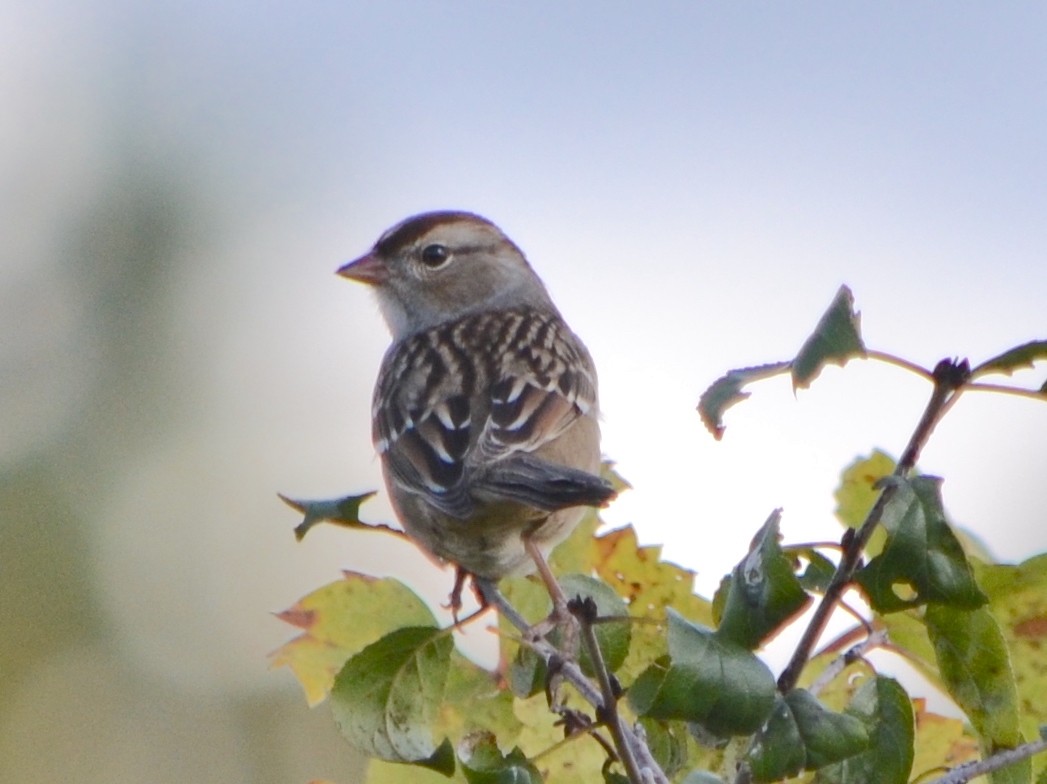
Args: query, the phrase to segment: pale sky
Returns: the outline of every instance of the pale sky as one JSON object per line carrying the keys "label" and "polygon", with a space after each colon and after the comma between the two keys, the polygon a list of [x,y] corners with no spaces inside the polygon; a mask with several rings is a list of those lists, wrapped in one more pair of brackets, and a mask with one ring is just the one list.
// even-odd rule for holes
{"label": "pale sky", "polygon": [[[726,439],[716,444],[693,411],[702,390],[727,369],[791,358],[843,282],[853,288],[868,345],[931,367],[942,357],[965,356],[976,362],[1047,333],[1047,12],[1043,3],[480,3],[45,3],[0,8],[0,85],[8,107],[0,121],[0,173],[11,225],[4,266],[3,363],[37,369],[4,384],[2,466],[13,465],[82,416],[77,405],[96,370],[59,237],[110,184],[114,172],[161,171],[194,207],[162,316],[172,344],[161,357],[187,385],[180,425],[123,458],[113,491],[95,500],[103,520],[92,545],[94,590],[121,643],[144,666],[182,683],[265,691],[264,654],[291,634],[267,616],[351,566],[402,576],[441,599],[451,576],[395,547],[318,529],[300,546],[290,536],[295,516],[274,500],[277,491],[300,497],[329,497],[381,486],[368,434],[370,386],[389,338],[368,292],[335,277],[333,271],[406,215],[435,208],[468,209],[492,218],[524,250],[576,332],[588,343],[600,371],[605,451],[635,487],[605,514],[612,524],[634,523],[644,544],[664,542],[668,557],[696,570],[707,595],[741,555],[770,510],[782,505],[786,541],[839,539],[831,492],[844,465],[876,447],[899,454],[931,390],[896,368],[861,363],[828,370],[812,389],[793,395],[786,379],[757,386],[751,399],[728,412]],[[947,417],[920,464],[944,478],[945,506],[1003,559],[1018,559],[1047,549],[1043,478],[1047,470],[1047,404],[970,395]],[[196,640],[216,637],[228,643],[200,658]],[[152,628],[156,605],[184,621]],[[383,501],[364,508],[376,520],[389,515]],[[1047,375],[1043,366],[1023,380],[1037,387]]]}

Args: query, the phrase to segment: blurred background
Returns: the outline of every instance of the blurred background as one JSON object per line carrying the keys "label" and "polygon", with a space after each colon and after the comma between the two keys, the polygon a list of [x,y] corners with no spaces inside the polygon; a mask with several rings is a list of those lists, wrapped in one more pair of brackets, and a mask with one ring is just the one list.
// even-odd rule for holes
{"label": "blurred background", "polygon": [[[13,782],[297,782],[320,776],[351,784],[360,771],[324,706],[310,711],[288,671],[268,671],[267,654],[295,633],[271,615],[351,567],[404,578],[439,605],[452,578],[397,542],[321,528],[297,545],[291,533],[299,518],[275,497],[326,498],[380,486],[369,436],[369,393],[388,336],[368,292],[332,275],[405,215],[436,208],[471,209],[495,220],[526,252],[600,367],[607,453],[634,487],[605,514],[611,524],[635,523],[643,543],[664,543],[666,557],[695,569],[708,596],[773,507],[784,506],[783,532],[790,541],[838,539],[831,493],[843,465],[878,446],[898,456],[930,392],[921,379],[869,361],[827,370],[811,390],[793,395],[786,378],[768,382],[728,414],[725,440],[714,442],[693,411],[700,392],[727,369],[793,357],[842,282],[853,287],[868,345],[931,367],[941,357],[984,358],[1047,333],[1047,7],[1040,3],[439,3],[42,2],[0,4],[0,229],[0,779]],[[1047,405],[1029,400],[970,393],[939,427],[920,465],[943,477],[946,506],[1002,560],[1046,550]],[[382,497],[364,508],[365,518],[389,519]],[[1044,368],[1015,380],[1039,386]]]}

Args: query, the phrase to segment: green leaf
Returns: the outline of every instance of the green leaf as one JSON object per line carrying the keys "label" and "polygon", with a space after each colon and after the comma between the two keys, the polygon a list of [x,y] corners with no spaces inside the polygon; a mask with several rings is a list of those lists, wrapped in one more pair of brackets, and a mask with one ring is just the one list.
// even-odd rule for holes
{"label": "green leaf", "polygon": [[963,548],[947,522],[940,495],[941,479],[929,476],[918,476],[911,479],[892,477],[893,495],[886,507],[881,521],[888,535],[883,551],[857,572],[856,577],[876,612],[887,613],[931,602],[966,608],[976,607],[985,603],[986,598],[977,585]]}
{"label": "green leaf", "polygon": [[521,730],[520,722],[514,714],[512,694],[500,686],[498,676],[474,663],[455,650],[450,659],[442,705],[434,730],[435,737],[444,736],[456,741],[469,736],[479,730],[492,731],[505,744],[511,742]]}
{"label": "green leaf", "polygon": [[[983,564],[974,559],[975,570],[979,584],[990,598],[989,609],[997,620],[1007,645],[1017,688],[1019,695],[1047,695],[1047,669],[1044,665],[1044,652],[1047,648],[1047,554],[1040,554],[1017,565]],[[1047,699],[1023,699],[1018,702],[1025,737],[1034,737],[1041,726],[1047,723]],[[1047,757],[1039,754],[1033,761],[1034,768],[1047,770]]]}
{"label": "green leaf", "polygon": [[788,706],[799,732],[806,754],[805,768],[809,770],[819,769],[829,764],[852,756],[867,749],[869,745],[869,733],[861,720],[845,713],[836,713],[825,708],[815,697],[805,690],[797,689],[785,696],[784,701]]}
{"label": "green leaf", "polygon": [[302,685],[310,706],[322,701],[330,690],[336,675],[350,656],[397,628],[404,626],[436,626],[435,618],[425,603],[408,587],[394,578],[377,578],[353,572],[345,572],[343,580],[336,581],[314,591],[277,616],[283,621],[304,630],[303,634],[282,646],[272,654],[272,666],[288,666]]}
{"label": "green leaf", "polygon": [[649,748],[655,760],[666,775],[671,777],[677,773],[687,761],[686,726],[682,723],[660,721],[645,717],[640,720]]}
{"label": "green leaf", "polygon": [[331,694],[331,704],[335,719],[344,737],[362,753],[388,761],[426,763],[444,761],[432,735],[442,702],[453,645],[450,635],[434,627],[406,627],[395,630],[362,650],[348,661],[337,676]]}
{"label": "green leaf", "polygon": [[816,770],[828,764],[845,759],[867,749],[869,742],[869,734],[863,722],[854,716],[829,711],[807,690],[797,689],[777,699],[773,711],[765,724],[753,738],[747,755],[755,782],[768,782],[794,775],[802,770]]}
{"label": "green leaf", "polygon": [[824,593],[836,571],[836,564],[816,549],[812,547],[802,546],[788,546],[783,548],[782,553],[794,563],[794,571],[799,568],[799,563],[802,559],[807,561],[807,566],[797,578],[805,591]]}
{"label": "green leaf", "polygon": [[[560,584],[568,600],[576,598],[591,598],[596,604],[599,616],[603,619],[617,617],[625,620],[600,622],[593,625],[599,647],[605,663],[609,671],[616,672],[624,662],[629,651],[631,636],[631,624],[628,619],[629,613],[625,603],[610,586],[598,579],[583,574],[571,574],[559,578]],[[587,675],[591,676],[595,675],[591,658],[583,646],[579,659],[579,664]]]}
{"label": "green leaf", "polygon": [[791,367],[789,362],[779,362],[765,365],[731,370],[711,384],[701,396],[697,407],[702,421],[717,441],[721,439],[725,430],[722,420],[724,412],[733,405],[749,397],[751,393],[742,391],[743,387],[750,383],[784,373]]}
{"label": "green leaf", "polygon": [[506,755],[501,753],[494,735],[488,732],[479,732],[463,740],[459,747],[459,754],[466,781],[470,784],[542,784],[542,777],[536,768],[530,763],[519,749],[515,748]]}
{"label": "green leaf", "polygon": [[866,681],[859,688],[845,713],[861,721],[868,733],[869,743],[867,750],[820,769],[815,779],[818,784],[856,784],[862,782],[875,782],[879,784],[906,784],[912,767],[914,738],[914,721],[911,701],[905,691],[894,679],[876,676]]}
{"label": "green leaf", "polygon": [[775,510],[754,537],[748,555],[737,565],[721,590],[724,595],[721,616],[718,620],[717,635],[752,650],[771,637],[791,618],[803,610],[810,600],[793,571],[793,564],[783,553],[779,543],[781,510]]}
{"label": "green leaf", "polygon": [[669,656],[659,659],[640,676],[629,691],[630,702],[638,714],[657,719],[676,719],[695,722],[714,735],[723,736],[751,733],[761,726],[774,704],[776,689],[774,677],[763,662],[746,649],[718,636],[709,629],[690,623],[670,609],[668,639]]}
{"label": "green leaf", "polygon": [[1033,367],[1035,362],[1047,359],[1047,341],[1038,340],[1026,343],[1008,350],[1001,354],[976,366],[971,372],[971,379],[988,374],[1001,373],[1009,375],[1018,369]]}
{"label": "green leaf", "polygon": [[401,537],[405,536],[404,532],[384,524],[375,524],[363,522],[359,518],[359,508],[366,501],[373,497],[376,493],[372,491],[359,495],[329,500],[313,501],[297,500],[278,494],[281,499],[295,510],[304,514],[304,519],[294,530],[296,540],[301,541],[311,528],[322,522],[328,522],[342,527],[371,530],[380,530]]}
{"label": "green leaf", "polygon": [[832,303],[819,322],[813,334],[808,338],[791,364],[793,389],[807,388],[828,362],[843,366],[850,358],[865,357],[866,351],[860,332],[860,315],[854,311],[853,294],[847,286],[841,286]]}
{"label": "green leaf", "polygon": [[417,760],[412,763],[415,766],[429,769],[448,777],[454,774],[456,767],[455,755],[453,747],[449,740],[445,738],[443,741],[431,755],[425,759]]}
{"label": "green leaf", "polygon": [[[983,751],[987,756],[1001,750],[1015,747],[1023,741],[1020,724],[1018,694],[1003,634],[993,615],[985,608],[967,611],[945,606],[929,606],[925,614],[928,635],[934,648],[942,680],[949,693],[965,713],[981,739]],[[1017,779],[1028,781],[1031,775],[1030,763],[1026,760],[1024,778]]]}
{"label": "green leaf", "polygon": [[546,682],[548,670],[543,659],[527,646],[517,646],[507,670],[507,681],[512,694],[521,698],[528,698],[543,690]]}

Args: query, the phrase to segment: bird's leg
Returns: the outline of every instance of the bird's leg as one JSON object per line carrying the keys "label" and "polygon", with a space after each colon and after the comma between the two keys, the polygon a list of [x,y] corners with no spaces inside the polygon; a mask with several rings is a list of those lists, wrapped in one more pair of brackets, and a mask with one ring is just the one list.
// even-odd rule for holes
{"label": "bird's leg", "polygon": [[553,574],[543,553],[530,537],[525,535],[523,541],[525,549],[535,563],[540,577],[546,586],[553,603],[553,616],[559,621],[572,617],[567,608],[567,598],[558,582]]}
{"label": "bird's leg", "polygon": [[451,611],[455,626],[459,625],[459,621],[458,614],[462,607],[462,593],[465,581],[470,574],[462,567],[455,565],[455,579],[447,607]]}
{"label": "bird's leg", "polygon": [[568,608],[568,600],[541,550],[530,537],[525,535],[523,541],[526,551],[534,561],[539,575],[550,595],[553,605],[553,610],[549,617],[532,627],[532,633],[537,637],[543,637],[557,627],[562,628],[562,640],[561,649],[567,658],[575,658],[578,649],[579,631],[577,620]]}
{"label": "bird's leg", "polygon": [[561,631],[558,648],[563,658],[559,655],[555,658],[561,664],[554,667],[554,661],[550,660],[547,674],[546,691],[550,706],[556,709],[560,704],[558,694],[562,676],[558,670],[564,660],[577,660],[580,636],[580,628],[578,620],[568,609],[568,600],[541,550],[526,534],[523,539],[526,550],[534,561],[540,577],[545,584],[553,603],[553,610],[549,617],[532,627],[530,633],[537,637],[543,637],[558,627]]}
{"label": "bird's leg", "polygon": [[[458,628],[463,626],[490,610],[491,605],[477,582],[477,576],[456,564],[455,581],[448,602],[445,608],[451,610],[454,627]],[[472,582],[476,598],[479,605],[478,609],[463,618],[459,618],[459,613],[463,605],[462,598],[465,582],[468,578],[472,578]]]}

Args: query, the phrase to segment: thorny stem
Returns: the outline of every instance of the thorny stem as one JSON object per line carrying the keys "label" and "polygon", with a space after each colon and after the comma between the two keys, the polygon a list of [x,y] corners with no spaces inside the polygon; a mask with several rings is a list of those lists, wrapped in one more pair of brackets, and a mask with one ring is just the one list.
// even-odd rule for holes
{"label": "thorny stem", "polygon": [[581,629],[583,643],[586,647],[598,679],[603,700],[602,705],[598,709],[598,718],[606,723],[611,733],[619,757],[631,782],[642,783],[642,777],[632,750],[624,735],[621,717],[618,711],[618,695],[611,681],[611,677],[604,661],[594,629],[594,625],[598,614],[595,602],[591,599],[578,599],[570,600],[567,607],[577,619]]}
{"label": "thorny stem", "polygon": [[[865,545],[882,518],[885,510],[897,491],[897,484],[886,484],[863,523],[857,530],[849,529],[842,539],[842,553],[839,565],[794,653],[778,680],[778,689],[783,695],[794,688],[830,618],[851,583],[860,564]],[[895,477],[905,477],[912,471],[923,448],[937,424],[955,401],[970,377],[970,369],[967,361],[942,360],[935,368],[932,375],[934,386],[930,399],[894,471]]]}
{"label": "thorny stem", "polygon": [[[543,639],[527,639],[531,626],[512,606],[489,579],[476,578],[475,582],[484,600],[499,611],[505,619],[525,635],[524,642],[548,664],[551,658],[561,656],[560,652],[552,645]],[[631,784],[669,784],[669,780],[653,756],[646,742],[627,723],[621,723],[621,739],[637,763],[639,777],[631,779]],[[585,675],[576,661],[563,661],[558,670],[567,681],[571,683],[583,699],[599,710],[604,703],[603,694]]]}

